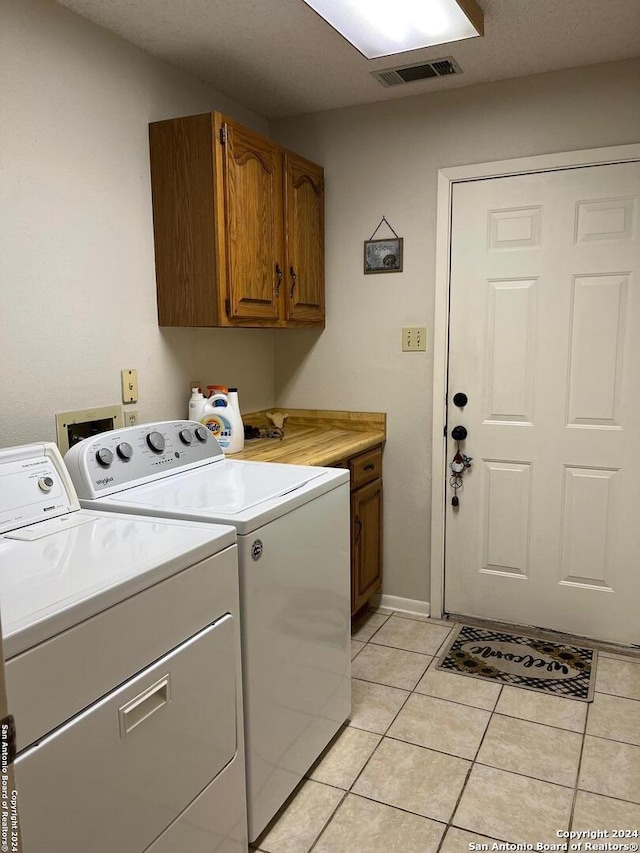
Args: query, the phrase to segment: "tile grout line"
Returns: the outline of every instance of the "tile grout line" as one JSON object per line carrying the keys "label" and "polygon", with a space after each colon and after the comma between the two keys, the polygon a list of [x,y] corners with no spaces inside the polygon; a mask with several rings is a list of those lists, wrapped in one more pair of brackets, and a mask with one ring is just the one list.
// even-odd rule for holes
{"label": "tile grout line", "polygon": [[[622,740],[618,740],[614,738],[601,735],[597,735],[590,733],[588,733],[588,736],[599,740],[604,740],[612,743],[616,743],[621,745],[635,747],[640,749],[640,743],[636,743]],[[587,734],[585,730],[585,737]]]}
{"label": "tile grout line", "polygon": [[[351,677],[358,681],[363,681],[370,684],[376,684],[376,685],[411,693],[414,688],[406,687],[407,686],[402,687],[396,684],[390,684],[386,682],[375,681],[359,676],[353,676]],[[428,663],[420,676],[416,682],[416,684],[420,681],[426,671],[428,667]]]}
{"label": "tile grout line", "polygon": [[307,849],[306,853],[311,853],[311,852],[333,819],[333,818],[343,803],[347,796],[348,792],[344,791],[342,796],[321,828],[313,840],[311,844]]}
{"label": "tile grout line", "polygon": [[500,685],[500,689],[496,697],[496,701],[488,719],[474,756],[471,763],[463,785],[450,816],[445,835],[453,824],[454,819],[465,791],[472,772],[477,763],[477,758],[494,715],[504,687]]}
{"label": "tile grout line", "polygon": [[526,773],[522,773],[500,767],[481,761],[475,761],[473,762],[479,766],[484,767],[528,779],[534,781],[543,782],[543,783],[565,789],[569,791],[573,791],[575,786],[572,784],[564,784],[537,776],[533,776]]}
{"label": "tile grout line", "polygon": [[589,717],[592,703],[589,704],[585,718],[585,728],[583,733],[580,753],[576,775],[574,791],[569,817],[568,829],[571,830],[573,823],[575,811],[575,808],[579,787],[580,776],[585,747]]}
{"label": "tile grout line", "polygon": [[[370,642],[371,638],[379,631],[388,620],[392,614],[373,614],[376,615],[385,616],[383,621],[372,633],[366,640],[359,640],[359,641],[367,643]],[[351,639],[355,639],[358,640],[358,637],[354,637],[352,633]],[[365,618],[362,616],[360,622]]]}
{"label": "tile grout line", "polygon": [[438,646],[438,651],[434,652],[428,651],[418,651],[414,649],[409,649],[405,647],[382,642],[374,640],[373,638],[369,641],[373,645],[380,648],[391,648],[396,650],[403,651],[413,654],[420,654],[425,656],[436,657],[441,647],[442,646]]}
{"label": "tile grout line", "polygon": [[350,658],[350,662],[353,663],[353,661],[362,651],[367,644],[361,641],[355,641],[358,642],[362,642],[362,648],[357,651],[355,655],[354,656]]}
{"label": "tile grout line", "polygon": [[[531,720],[527,718],[514,716],[513,714],[507,714],[502,711],[495,711],[496,715],[508,719],[516,720],[520,722],[528,723],[534,726],[541,726],[550,728],[557,731],[580,735],[584,735],[584,730],[579,730],[566,728],[561,726],[549,723],[543,723],[537,720]],[[577,700],[568,700],[572,702]]]}
{"label": "tile grout line", "polygon": [[[273,853],[262,847],[262,843],[277,823],[282,816],[293,803],[299,795],[302,788],[310,781],[342,792],[344,790],[336,786],[310,779],[307,775],[304,775],[284,803],[271,819],[267,825],[258,836],[254,842],[249,844],[249,848],[250,853]],[[342,796],[325,822],[329,822],[344,798]],[[318,836],[314,836],[314,845]],[[309,848],[302,853],[308,853]],[[259,844],[257,843],[261,838],[262,840]]]}
{"label": "tile grout line", "polygon": [[640,701],[640,697],[635,697],[624,695],[617,693],[611,693],[606,691],[599,690],[594,691],[594,695],[597,694],[609,696],[612,696],[616,698],[627,699],[630,701]]}

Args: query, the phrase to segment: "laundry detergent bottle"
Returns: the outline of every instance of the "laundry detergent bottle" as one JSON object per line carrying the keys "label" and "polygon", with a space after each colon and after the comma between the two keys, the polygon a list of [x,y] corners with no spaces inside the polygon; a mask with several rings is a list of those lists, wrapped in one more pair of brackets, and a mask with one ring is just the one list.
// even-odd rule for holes
{"label": "laundry detergent bottle", "polygon": [[234,387],[230,387],[227,394],[229,403],[233,410],[238,424],[238,433],[241,437],[239,444],[233,452],[240,452],[244,447],[244,426],[240,410],[238,394],[238,389]]}
{"label": "laundry detergent bottle", "polygon": [[233,408],[226,394],[216,394],[205,401],[199,420],[213,434],[224,453],[229,454],[240,452],[244,446],[244,431],[240,414]]}

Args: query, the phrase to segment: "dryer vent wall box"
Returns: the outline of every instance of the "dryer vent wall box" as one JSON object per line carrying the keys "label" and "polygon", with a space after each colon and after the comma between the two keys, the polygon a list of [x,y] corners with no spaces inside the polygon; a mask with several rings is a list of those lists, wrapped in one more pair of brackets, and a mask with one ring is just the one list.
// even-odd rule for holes
{"label": "dryer vent wall box", "polygon": [[[0,494],[0,576],[7,699],[17,721],[16,783],[24,851],[119,853],[247,849],[237,535],[231,526],[117,515],[81,508],[57,447],[44,442],[0,451],[0,482],[12,484]],[[75,812],[69,821],[69,803]]]}
{"label": "dryer vent wall box", "polygon": [[212,434],[198,422],[186,420],[155,423],[107,433],[74,446],[65,459],[83,506],[112,512],[233,525],[237,533],[242,610],[241,614],[249,836],[251,842],[261,833],[323,751],[350,713],[350,512],[349,471],[338,469],[226,459]]}
{"label": "dryer vent wall box", "polygon": [[71,447],[80,441],[106,431],[125,427],[122,406],[117,405],[93,408],[88,410],[80,410],[56,413],[56,439],[59,450],[63,456]]}

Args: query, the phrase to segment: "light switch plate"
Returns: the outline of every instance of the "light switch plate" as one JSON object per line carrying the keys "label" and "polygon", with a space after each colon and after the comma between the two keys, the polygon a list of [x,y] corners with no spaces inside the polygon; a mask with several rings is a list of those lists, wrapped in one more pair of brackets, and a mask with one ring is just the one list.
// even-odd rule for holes
{"label": "light switch plate", "polygon": [[133,369],[125,369],[121,371],[122,393],[122,400],[124,404],[135,403],[138,401],[138,387],[137,370]]}
{"label": "light switch plate", "polygon": [[419,327],[402,327],[402,352],[422,352],[426,351],[426,327],[421,326]]}

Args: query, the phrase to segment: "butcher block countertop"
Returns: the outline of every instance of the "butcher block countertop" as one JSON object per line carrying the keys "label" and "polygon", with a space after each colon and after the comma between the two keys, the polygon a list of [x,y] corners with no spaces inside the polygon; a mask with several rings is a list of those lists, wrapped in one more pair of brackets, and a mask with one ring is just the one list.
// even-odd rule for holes
{"label": "butcher block countertop", "polygon": [[[386,413],[380,413],[279,408],[272,411],[290,415],[284,421],[284,438],[262,438],[247,440],[243,451],[232,456],[236,459],[309,465],[330,466],[385,442],[386,438]],[[260,427],[272,426],[264,411],[242,414],[244,424]]]}

